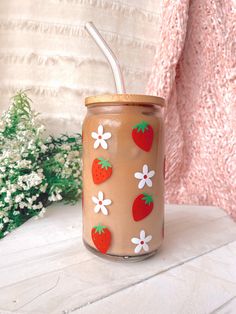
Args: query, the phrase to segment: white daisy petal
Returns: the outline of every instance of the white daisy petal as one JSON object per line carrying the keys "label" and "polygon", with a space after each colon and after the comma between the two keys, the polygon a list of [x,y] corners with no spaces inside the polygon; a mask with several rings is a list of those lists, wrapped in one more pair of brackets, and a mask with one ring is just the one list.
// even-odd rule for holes
{"label": "white daisy petal", "polygon": [[142,230],[140,232],[140,240],[145,241],[145,232],[146,231]]}
{"label": "white daisy petal", "polygon": [[152,183],[151,179],[147,178],[146,181],[146,183],[148,187],[152,187]]}
{"label": "white daisy petal", "polygon": [[92,201],[96,204],[98,204],[99,200],[96,198],[98,197],[92,196]]}
{"label": "white daisy petal", "polygon": [[137,172],[134,174],[135,178],[139,179],[143,179],[143,173]]}
{"label": "white daisy petal", "polygon": [[145,241],[146,243],[150,241],[151,241],[152,237],[153,236],[149,235],[145,238]]}
{"label": "white daisy petal", "polygon": [[133,238],[132,237],[131,242],[135,244],[139,244],[140,243],[140,239],[138,238]]}
{"label": "white daisy petal", "polygon": [[109,199],[105,199],[104,201],[103,199],[103,205],[109,205],[113,202]]}
{"label": "white daisy petal", "polygon": [[98,138],[94,143],[94,149],[97,149],[100,144],[100,140]]}
{"label": "white daisy petal", "polygon": [[105,140],[101,139],[101,145],[103,149],[107,149],[108,147],[108,145]]}
{"label": "white daisy petal", "polygon": [[140,189],[142,189],[143,188],[145,184],[145,180],[143,179],[139,182],[138,187]]}
{"label": "white daisy petal", "polygon": [[108,211],[106,207],[103,205],[101,205],[101,210],[104,215],[108,215]]}
{"label": "white daisy petal", "polygon": [[100,211],[101,207],[98,203],[94,208],[94,212],[97,213]]}
{"label": "white daisy petal", "polygon": [[141,251],[142,247],[141,243],[140,245],[139,243],[135,248],[134,252],[137,253],[139,253]]}
{"label": "white daisy petal", "polygon": [[143,174],[146,175],[148,174],[148,167],[145,163],[145,165],[143,165]]}
{"label": "white daisy petal", "polygon": [[98,139],[98,134],[96,132],[92,132],[91,134],[92,138],[97,139]]}
{"label": "white daisy petal", "polygon": [[149,247],[145,242],[142,246],[145,252],[148,252],[149,251]]}
{"label": "white daisy petal", "polygon": [[140,232],[140,238],[132,238],[131,241],[132,243],[137,244],[136,248],[134,250],[135,253],[139,253],[142,249],[146,252],[150,251],[149,250],[149,247],[147,243],[148,242],[153,238],[151,237],[153,236],[149,235],[145,238],[145,232],[146,231],[142,230]]}
{"label": "white daisy petal", "polygon": [[98,199],[99,201],[103,201],[103,193],[104,192],[100,191],[98,193]]}
{"label": "white daisy petal", "polygon": [[104,140],[111,138],[111,133],[109,132],[107,132],[103,134],[102,137]]}
{"label": "white daisy petal", "polygon": [[153,177],[155,175],[155,171],[154,170],[150,170],[152,171],[148,172],[148,174],[147,174],[149,178]]}
{"label": "white daisy petal", "polygon": [[98,127],[98,135],[102,136],[103,134],[103,127],[104,126],[100,125]]}

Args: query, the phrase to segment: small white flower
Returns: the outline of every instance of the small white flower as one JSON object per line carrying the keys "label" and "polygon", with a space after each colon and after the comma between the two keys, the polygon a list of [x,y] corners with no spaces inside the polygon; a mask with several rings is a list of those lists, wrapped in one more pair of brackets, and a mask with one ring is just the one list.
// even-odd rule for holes
{"label": "small white flower", "polygon": [[108,148],[108,144],[106,142],[107,139],[111,138],[111,134],[112,133],[108,132],[103,133],[103,126],[99,124],[97,134],[96,132],[92,132],[91,135],[93,139],[95,139],[94,145],[94,149],[97,149],[99,146],[100,144],[103,149],[107,149]]}
{"label": "small white flower", "polygon": [[39,204],[34,204],[32,207],[32,209],[37,210],[37,209],[41,209],[43,206],[41,202],[37,203]]}
{"label": "small white flower", "polygon": [[108,211],[106,207],[105,206],[109,205],[113,202],[109,199],[103,199],[104,197],[103,192],[99,191],[98,194],[98,198],[94,196],[92,196],[92,200],[95,205],[96,203],[96,206],[94,208],[94,212],[97,213],[101,210],[101,211],[104,215],[108,215]]}
{"label": "small white flower", "polygon": [[26,175],[20,176],[18,178],[18,182],[19,186],[23,188],[24,190],[28,190],[32,187],[34,187],[38,185],[42,182],[42,180],[44,177],[45,176],[41,173],[32,172],[32,173]]}
{"label": "small white flower", "polygon": [[19,205],[20,209],[23,209],[26,205],[26,203],[22,202],[21,201]]}
{"label": "small white flower", "polygon": [[13,185],[12,184],[9,188],[9,192],[12,193],[16,192],[16,187]]}
{"label": "small white flower", "polygon": [[9,222],[9,218],[8,217],[4,217],[3,220],[4,224],[5,223]]}
{"label": "small white flower", "polygon": [[31,160],[27,160],[24,159],[17,161],[17,166],[21,168],[29,168],[31,165]]}
{"label": "small white flower", "polygon": [[149,250],[149,247],[147,243],[150,241],[151,241],[152,237],[153,236],[149,235],[146,238],[145,236],[145,232],[146,231],[142,230],[140,232],[140,238],[135,238],[135,237],[131,239],[131,242],[135,244],[137,244],[137,245],[134,250],[134,251],[137,255],[142,249],[146,252],[150,251]]}
{"label": "small white flower", "polygon": [[37,134],[44,132],[46,128],[45,127],[44,125],[40,125],[37,129]]}
{"label": "small white flower", "polygon": [[48,197],[48,200],[54,202],[58,200],[56,198],[53,192],[51,195],[51,196]]}
{"label": "small white flower", "polygon": [[41,192],[45,193],[46,191],[46,189],[48,184],[46,184],[40,187]]}
{"label": "small white flower", "polygon": [[56,196],[56,197],[58,201],[62,200],[62,198],[61,194],[57,193]]}
{"label": "small white flower", "polygon": [[9,197],[5,197],[4,200],[6,203],[9,203],[11,199]]}
{"label": "small white flower", "polygon": [[53,201],[54,202],[62,200],[62,196],[61,196],[60,192],[62,192],[60,189],[56,188],[49,198],[48,197],[49,201]]}
{"label": "small white flower", "polygon": [[21,201],[24,197],[24,195],[22,194],[20,194],[16,196],[15,199],[16,204],[17,203],[21,202]]}
{"label": "small white flower", "polygon": [[70,145],[66,144],[62,144],[64,145],[61,145],[61,148],[65,150],[70,150]]}
{"label": "small white flower", "polygon": [[153,170],[149,171],[148,168],[147,164],[143,165],[143,172],[137,172],[134,174],[135,178],[139,179],[140,181],[138,185],[138,188],[141,189],[145,186],[145,183],[148,187],[152,187],[152,180],[149,178],[151,178],[155,175],[155,171]]}
{"label": "small white flower", "polygon": [[33,203],[32,198],[28,197],[24,200],[26,200],[28,202],[27,207],[31,207]]}
{"label": "small white flower", "polygon": [[41,211],[39,212],[38,216],[42,218],[44,215],[46,211],[47,210],[43,207]]}

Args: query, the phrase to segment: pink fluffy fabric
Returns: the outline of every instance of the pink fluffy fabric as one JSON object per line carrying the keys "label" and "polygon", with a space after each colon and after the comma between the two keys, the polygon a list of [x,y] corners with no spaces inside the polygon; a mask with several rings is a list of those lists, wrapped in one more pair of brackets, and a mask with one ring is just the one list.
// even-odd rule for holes
{"label": "pink fluffy fabric", "polygon": [[147,88],[147,93],[164,97],[167,103],[165,114],[166,136],[166,202],[177,203],[214,205],[224,209],[236,220],[236,88],[236,41],[236,8],[231,0],[174,0],[176,1],[166,0],[163,5],[161,19],[160,43],[157,50],[149,82]]}

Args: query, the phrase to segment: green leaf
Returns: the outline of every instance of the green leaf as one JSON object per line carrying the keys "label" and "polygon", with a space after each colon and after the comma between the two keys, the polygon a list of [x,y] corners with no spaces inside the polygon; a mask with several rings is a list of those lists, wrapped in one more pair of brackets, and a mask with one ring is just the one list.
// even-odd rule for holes
{"label": "green leaf", "polygon": [[143,121],[139,123],[134,126],[133,129],[137,129],[137,133],[138,132],[142,131],[143,134],[147,128],[148,129],[149,124],[147,122]]}
{"label": "green leaf", "polygon": [[152,196],[146,193],[143,193],[144,197],[143,196],[142,200],[145,200],[145,204],[149,205],[154,202],[153,201],[153,200]]}
{"label": "green leaf", "polygon": [[97,163],[103,167],[101,168],[105,168],[107,171],[108,168],[112,168],[112,167],[109,161],[102,158],[98,158],[98,160],[101,162]]}
{"label": "green leaf", "polygon": [[106,229],[106,227],[101,225],[101,224],[96,225],[98,226],[94,226],[95,232],[96,234],[98,231],[99,234],[104,233],[104,229]]}

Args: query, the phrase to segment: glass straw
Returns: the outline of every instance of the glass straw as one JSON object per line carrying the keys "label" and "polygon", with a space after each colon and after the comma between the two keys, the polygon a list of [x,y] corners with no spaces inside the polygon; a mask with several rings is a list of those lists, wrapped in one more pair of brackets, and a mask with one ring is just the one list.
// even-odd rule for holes
{"label": "glass straw", "polygon": [[103,53],[107,59],[112,69],[113,74],[116,86],[117,93],[119,94],[123,94],[126,92],[125,89],[123,77],[118,60],[106,42],[93,23],[94,22],[86,22],[85,27],[86,31],[89,33]]}

